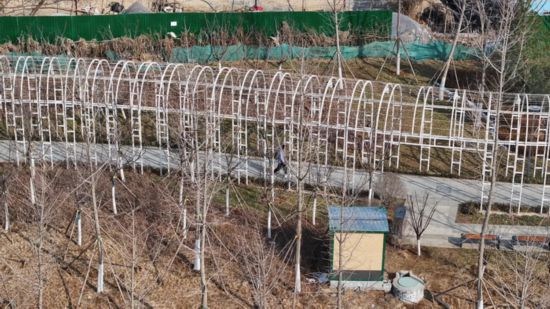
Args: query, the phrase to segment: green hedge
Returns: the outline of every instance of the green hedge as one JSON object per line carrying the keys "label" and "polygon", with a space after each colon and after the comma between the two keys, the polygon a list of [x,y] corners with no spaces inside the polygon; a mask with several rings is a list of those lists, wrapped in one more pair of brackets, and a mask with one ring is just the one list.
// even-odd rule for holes
{"label": "green hedge", "polygon": [[[260,33],[267,36],[273,36],[285,21],[294,31],[309,31],[330,36],[334,35],[333,14],[329,12],[250,12],[248,13],[171,13],[141,14],[86,16],[74,16],[0,17],[0,42],[14,42],[23,37],[31,37],[36,40],[53,42],[60,37],[75,40],[103,40],[121,37],[136,37],[141,35],[156,34],[163,36],[168,32],[173,32],[177,35],[185,31],[198,34],[221,30],[233,33],[238,29],[242,29],[247,33]],[[391,29],[392,15],[391,11],[359,11],[340,13],[340,30],[374,34],[386,37],[390,34]]]}

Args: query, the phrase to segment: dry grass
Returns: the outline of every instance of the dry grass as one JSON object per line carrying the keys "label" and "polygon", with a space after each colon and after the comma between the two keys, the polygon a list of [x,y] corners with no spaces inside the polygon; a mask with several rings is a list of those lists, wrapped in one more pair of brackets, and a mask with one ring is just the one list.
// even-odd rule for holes
{"label": "dry grass", "polygon": [[[189,239],[182,240],[174,222],[178,215],[175,203],[177,180],[169,177],[161,177],[153,173],[139,175],[128,172],[126,184],[132,193],[118,190],[119,214],[114,217],[110,208],[110,178],[108,173],[101,175],[98,184],[101,223],[106,255],[106,291],[96,295],[97,257],[96,250],[86,250],[87,245],[94,243],[93,224],[89,203],[85,202],[83,209],[84,245],[79,248],[75,243],[75,231],[67,227],[74,213],[74,201],[68,193],[79,183],[74,171],[57,169],[44,174],[52,190],[46,193],[49,211],[43,249],[44,299],[44,307],[129,307],[131,303],[130,290],[134,285],[134,302],[146,307],[185,308],[196,306],[200,302],[199,275],[192,271],[194,229],[189,230]],[[290,308],[293,304],[292,261],[289,256],[294,235],[296,192],[277,189],[276,203],[280,224],[275,223],[274,242],[263,241],[266,208],[262,204],[262,187],[252,184],[248,186],[236,185],[231,193],[231,216],[223,216],[224,199],[217,195],[209,214],[209,227],[207,264],[210,292],[209,297],[212,308],[233,308],[250,307],[254,305],[253,290],[242,261],[254,251],[253,245],[274,249],[273,271],[267,280],[275,280],[267,298],[270,307]],[[32,209],[26,200],[28,173],[20,169],[12,180],[10,207],[13,224],[11,231],[0,235],[0,301],[13,302],[19,307],[32,307],[36,305],[37,285],[37,253],[35,245],[38,235],[37,222]],[[397,270],[409,269],[427,280],[429,291],[435,294],[472,279],[475,272],[476,252],[471,250],[425,248],[423,257],[417,257],[408,249],[387,245],[386,274],[390,279]],[[329,243],[326,232],[325,206],[329,201],[319,203],[320,215],[317,226],[310,225],[310,216],[305,216],[303,273],[306,277],[312,272],[327,270],[329,263]],[[380,292],[361,292],[349,290],[344,293],[346,308],[364,308],[368,306],[394,308],[402,306],[394,297]],[[296,301],[297,308],[332,308],[335,304],[335,292],[327,287],[304,282],[304,292]],[[473,290],[471,285],[454,291],[442,298],[454,307],[470,307]],[[436,305],[425,299],[417,308],[429,308]],[[188,208],[192,219],[194,206],[191,200]],[[136,257],[132,268],[132,250],[136,250]],[[311,199],[309,195],[306,199],[309,214]]]}

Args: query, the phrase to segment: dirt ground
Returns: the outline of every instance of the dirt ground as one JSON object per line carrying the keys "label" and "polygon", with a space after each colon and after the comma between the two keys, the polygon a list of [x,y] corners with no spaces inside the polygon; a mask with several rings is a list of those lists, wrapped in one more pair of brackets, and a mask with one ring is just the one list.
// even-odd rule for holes
{"label": "dirt ground", "polygon": [[[73,193],[81,181],[72,170],[54,169],[48,172],[40,171],[37,192],[42,192],[38,203],[46,208],[43,222],[36,208],[28,200],[28,173],[22,169],[12,178],[9,201],[12,226],[9,232],[0,233],[0,303],[4,306],[14,305],[20,308],[37,307],[39,286],[43,286],[43,303],[45,308],[77,307],[112,308],[139,306],[153,308],[193,308],[200,304],[199,274],[193,271],[193,243],[196,233],[192,225],[185,239],[178,224],[177,179],[149,173],[142,175],[127,173],[126,190],[117,191],[118,215],[111,212],[110,179],[109,173],[101,174],[98,183],[99,214],[105,258],[105,291],[97,295],[98,244],[95,237],[93,215],[87,189],[82,189],[83,245],[77,246],[73,220],[77,203]],[[295,297],[293,293],[293,251],[296,193],[292,191],[277,191],[274,241],[266,241],[264,235],[266,211],[261,187],[240,185],[231,190],[231,215],[224,216],[224,191],[216,193],[208,217],[209,227],[206,263],[210,308],[233,308],[254,307],[258,302],[258,286],[262,286],[268,307],[287,308],[334,308],[336,299],[335,292],[327,286],[307,282],[313,273],[326,270],[329,264],[329,245],[325,217],[322,210],[316,227],[310,224],[311,199],[306,197],[308,215],[305,215],[302,265],[303,293]],[[426,248],[419,258],[410,249],[387,244],[386,275],[390,280],[398,270],[410,270],[427,281],[428,297],[474,279],[477,254],[474,250]],[[389,293],[346,290],[343,297],[345,308],[430,308],[439,306],[427,298],[416,306],[405,306]],[[470,284],[452,291],[441,299],[456,308],[472,307],[474,286]],[[192,221],[193,204],[187,207]],[[187,197],[193,194],[190,188]]]}

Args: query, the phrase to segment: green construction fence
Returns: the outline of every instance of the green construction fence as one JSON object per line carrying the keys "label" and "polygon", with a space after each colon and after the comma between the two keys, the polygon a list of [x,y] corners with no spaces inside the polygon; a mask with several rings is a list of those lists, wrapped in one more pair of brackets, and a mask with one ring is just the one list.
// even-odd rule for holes
{"label": "green construction fence", "polygon": [[[196,35],[218,31],[225,31],[232,34],[241,29],[248,34],[260,33],[265,36],[274,36],[284,23],[288,24],[293,31],[305,32],[312,31],[316,33],[331,36],[335,33],[334,20],[334,14],[330,12],[252,12],[238,13],[223,12],[219,13],[171,13],[131,14],[88,16],[44,16],[0,17],[0,43],[15,42],[19,39],[30,37],[38,41],[54,42],[57,38],[68,38],[72,40],[105,40],[122,37],[128,37],[132,38],[142,35],[159,35],[163,36],[170,32],[178,35],[184,32],[192,33]],[[338,13],[340,30],[358,33],[367,33],[385,37],[390,35],[392,20],[392,11],[355,11]]]}

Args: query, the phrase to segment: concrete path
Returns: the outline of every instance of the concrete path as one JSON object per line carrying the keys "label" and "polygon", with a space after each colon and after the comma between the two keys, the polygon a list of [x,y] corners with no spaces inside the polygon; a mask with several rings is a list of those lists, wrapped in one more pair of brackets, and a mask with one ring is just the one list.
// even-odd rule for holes
{"label": "concrete path", "polygon": [[[429,192],[429,203],[437,203],[437,209],[431,224],[425,233],[423,243],[428,246],[449,247],[455,246],[461,233],[479,233],[482,225],[474,224],[463,224],[455,223],[458,205],[463,202],[480,200],[481,181],[472,180],[411,175],[400,174],[399,176],[407,194],[417,194],[421,196]],[[523,234],[538,235],[547,235],[550,231],[549,227],[543,226],[538,227],[528,226],[490,225],[489,233],[500,235],[504,238],[509,238],[513,235]],[[167,167],[167,157],[165,152],[158,148],[146,147],[141,154],[144,166],[157,169]],[[542,185],[525,185],[523,190],[522,203],[529,205],[539,205],[542,192]],[[343,168],[330,166],[330,170],[313,166],[313,168],[330,175],[327,181],[328,185],[336,188],[342,187],[345,174]],[[263,161],[259,158],[251,158],[239,162],[239,169],[243,170],[248,162],[249,178],[263,178]],[[15,143],[11,141],[0,141],[0,162],[15,162]],[[506,203],[509,199],[512,186],[510,183],[498,183],[496,189],[496,202]],[[352,188],[364,190],[368,187],[368,176],[366,172],[357,171],[353,177]],[[57,162],[64,162],[66,157],[65,143],[52,143],[53,160]],[[108,160],[108,146],[103,144],[97,144],[93,146],[97,154],[98,162],[104,162]],[[131,147],[122,145],[121,150],[125,163],[132,162],[136,160],[132,155]],[[227,162],[230,157],[216,155],[214,158],[220,169],[227,169]],[[86,162],[85,144],[77,144],[77,160]],[[174,152],[170,156],[170,167],[176,169],[179,161],[178,154]],[[412,230],[407,229],[406,234],[411,241]],[[312,177],[307,181],[311,184],[315,184],[317,180]],[[380,175],[376,174],[375,179]]]}

